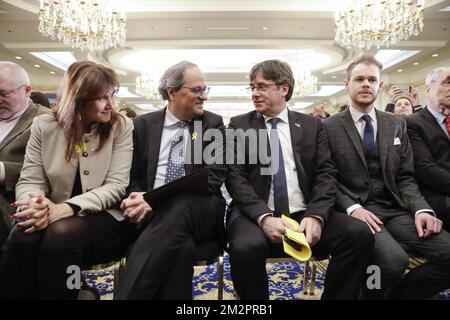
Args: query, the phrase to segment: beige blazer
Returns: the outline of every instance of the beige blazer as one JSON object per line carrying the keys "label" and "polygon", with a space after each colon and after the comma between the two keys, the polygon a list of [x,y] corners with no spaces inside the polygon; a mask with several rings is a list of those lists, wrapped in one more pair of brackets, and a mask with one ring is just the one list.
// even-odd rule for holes
{"label": "beige blazer", "polygon": [[30,130],[32,122],[35,116],[45,113],[49,113],[50,109],[44,107],[38,104],[30,103],[27,109],[22,115],[17,123],[0,144],[0,161],[4,162],[5,170],[5,181],[3,185],[0,185],[0,209],[1,217],[10,228],[11,226],[11,215],[14,211],[10,205],[10,203],[14,201],[15,197],[14,191],[17,181],[18,181],[24,158],[25,150],[30,134]]}
{"label": "beige blazer", "polygon": [[[133,124],[131,120],[127,118],[122,122],[122,126],[120,130],[118,124],[114,126],[108,139],[101,150],[97,151],[99,139],[91,133],[85,134],[84,139],[86,146],[86,152],[75,153],[69,164],[65,159],[65,151],[66,143],[64,133],[58,124],[54,115],[50,114],[35,118],[31,130],[31,135],[27,145],[24,163],[19,180],[16,187],[16,199],[26,198],[30,192],[44,195],[56,203],[66,202],[80,207],[79,215],[107,210],[115,218],[119,221],[124,220],[118,205],[124,196],[128,185],[132,161],[133,143],[132,138]],[[70,198],[72,191],[78,166],[80,175],[83,194]]]}

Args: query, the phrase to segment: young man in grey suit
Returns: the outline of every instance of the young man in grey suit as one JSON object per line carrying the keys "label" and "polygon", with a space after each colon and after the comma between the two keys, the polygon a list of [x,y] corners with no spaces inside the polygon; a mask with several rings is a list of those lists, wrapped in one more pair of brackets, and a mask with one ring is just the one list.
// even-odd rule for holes
{"label": "young man in grey suit", "polygon": [[15,63],[6,61],[0,61],[0,214],[0,249],[8,235],[11,228],[11,216],[13,209],[10,204],[15,201],[15,186],[18,180],[22,166],[25,153],[25,148],[30,135],[30,129],[34,116],[51,111],[43,106],[33,104],[30,98],[31,87],[29,78],[25,70]]}
{"label": "young man in grey suit", "polygon": [[428,75],[426,79],[426,93],[428,97],[428,106],[417,113],[406,118],[408,129],[408,134],[414,153],[415,175],[423,194],[434,210],[438,218],[443,221],[443,228],[450,231],[450,67],[441,67],[432,70]]}
{"label": "young man in grey suit", "polygon": [[[337,204],[340,209],[355,218],[364,221],[374,234],[375,238],[373,263],[379,267],[381,272],[381,287],[374,280],[368,291],[369,298],[419,299],[428,298],[443,290],[450,287],[450,235],[445,230],[441,230],[442,224],[420,193],[413,175],[413,157],[412,150],[407,134],[405,121],[391,114],[376,110],[373,105],[382,86],[381,75],[382,66],[373,56],[364,55],[349,65],[344,83],[351,97],[351,105],[347,111],[335,115],[324,122],[330,141],[332,156],[338,170],[338,183]],[[409,262],[408,255],[399,243],[406,244],[421,256],[427,258],[429,262],[422,265],[405,275],[404,272]]]}

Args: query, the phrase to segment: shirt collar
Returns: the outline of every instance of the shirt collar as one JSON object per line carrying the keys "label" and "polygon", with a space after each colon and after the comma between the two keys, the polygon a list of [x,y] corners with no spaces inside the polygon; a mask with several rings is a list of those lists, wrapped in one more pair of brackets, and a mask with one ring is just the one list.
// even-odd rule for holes
{"label": "shirt collar", "polygon": [[268,117],[270,116],[263,115],[266,124],[270,119],[277,117],[275,118],[279,118],[282,122],[288,123],[288,109],[286,106],[277,116],[273,117]]}
{"label": "shirt collar", "polygon": [[[350,105],[349,109],[351,116],[354,122],[355,123],[359,122],[362,116],[364,115],[366,115],[353,107],[351,106]],[[372,120],[373,123],[376,119],[376,114],[375,109],[373,106],[372,108],[368,114]]]}
{"label": "shirt collar", "polygon": [[166,110],[164,125],[164,127],[168,127],[173,126],[180,121],[178,118],[171,113],[169,107],[167,107]]}
{"label": "shirt collar", "polygon": [[434,117],[435,117],[438,122],[439,123],[443,123],[446,117],[442,114],[436,111],[428,106],[427,108]]}

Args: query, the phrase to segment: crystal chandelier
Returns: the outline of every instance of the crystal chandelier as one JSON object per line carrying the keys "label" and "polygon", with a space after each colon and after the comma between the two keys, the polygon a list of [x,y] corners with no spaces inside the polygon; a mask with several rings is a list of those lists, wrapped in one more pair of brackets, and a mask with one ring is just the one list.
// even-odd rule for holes
{"label": "crystal chandelier", "polygon": [[335,41],[345,47],[351,47],[358,46],[360,49],[373,47],[388,46],[402,40],[406,40],[413,35],[417,35],[422,31],[423,23],[424,0],[353,0],[350,7],[347,11],[335,13],[335,20],[336,32]]}
{"label": "crystal chandelier", "polygon": [[148,71],[143,71],[140,76],[136,78],[136,93],[143,95],[148,99],[153,100],[160,100],[160,95],[158,89],[159,83],[158,72]]}
{"label": "crystal chandelier", "polygon": [[111,5],[110,1],[106,0],[40,0],[39,21],[39,26],[38,30],[45,36],[50,36],[52,40],[57,39],[65,44],[75,48],[92,51],[99,50],[104,50],[115,47],[125,42],[126,34],[126,18],[123,12],[119,12]]}
{"label": "crystal chandelier", "polygon": [[312,75],[310,71],[301,67],[294,68],[295,84],[292,99],[297,100],[306,96],[308,96],[317,92],[317,86],[318,78]]}

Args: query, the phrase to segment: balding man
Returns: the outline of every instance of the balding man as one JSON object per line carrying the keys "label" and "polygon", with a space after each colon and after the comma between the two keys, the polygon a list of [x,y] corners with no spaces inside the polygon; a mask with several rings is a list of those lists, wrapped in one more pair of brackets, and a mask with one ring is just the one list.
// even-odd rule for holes
{"label": "balding man", "polygon": [[405,118],[408,126],[408,133],[414,153],[415,176],[426,199],[436,213],[437,217],[443,221],[443,227],[450,232],[450,67],[441,67],[432,70],[426,78],[426,93],[428,97],[428,106],[410,117]]}
{"label": "balding man", "polygon": [[9,204],[15,200],[14,190],[19,177],[25,153],[25,149],[30,133],[30,127],[34,117],[45,112],[49,112],[49,109],[33,104],[30,99],[31,87],[28,75],[24,69],[15,63],[4,61],[0,61],[0,214],[0,248],[8,236],[11,225],[11,214],[13,210]]}

